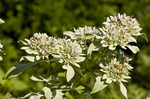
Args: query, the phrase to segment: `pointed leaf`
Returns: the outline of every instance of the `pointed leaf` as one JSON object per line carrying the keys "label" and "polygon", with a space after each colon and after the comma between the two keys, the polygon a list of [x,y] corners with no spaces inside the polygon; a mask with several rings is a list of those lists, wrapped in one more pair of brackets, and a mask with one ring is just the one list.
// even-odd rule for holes
{"label": "pointed leaf", "polygon": [[9,69],[4,78],[4,79],[16,77],[17,76],[24,72],[25,70],[34,65],[38,63],[39,62],[31,62],[27,64],[17,64],[17,65],[12,67],[12,68]]}
{"label": "pointed leaf", "polygon": [[61,90],[56,90],[56,94],[54,98],[52,99],[63,99],[63,95],[64,95]]}
{"label": "pointed leaf", "polygon": [[99,77],[96,77],[96,81],[93,89],[91,93],[92,94],[93,94],[104,89],[107,85],[103,83],[105,82],[101,81],[101,77],[97,76]]}
{"label": "pointed leaf", "polygon": [[50,89],[51,88],[45,87],[43,89],[44,94],[46,99],[51,99],[52,97],[52,93]]}
{"label": "pointed leaf", "polygon": [[120,82],[120,90],[123,96],[127,99],[128,99],[127,93],[127,89],[126,88],[123,84],[124,83]]}
{"label": "pointed leaf", "polygon": [[137,46],[131,45],[127,45],[127,46],[135,55],[139,50],[139,48]]}
{"label": "pointed leaf", "polygon": [[72,69],[72,65],[71,67],[68,63],[68,65],[64,65],[63,68],[64,70],[65,68],[67,70],[66,77],[68,83],[74,76],[75,74],[73,67]]}
{"label": "pointed leaf", "polygon": [[75,89],[80,95],[82,93],[85,88],[85,87],[81,85],[75,88]]}
{"label": "pointed leaf", "polygon": [[35,61],[35,57],[33,56],[24,56],[22,57],[21,57],[20,61],[22,61],[26,59],[27,60],[31,62],[34,62]]}
{"label": "pointed leaf", "polygon": [[34,76],[31,76],[30,79],[34,81],[39,81],[39,82],[44,80],[38,78]]}
{"label": "pointed leaf", "polygon": [[0,24],[5,23],[1,18],[0,20]]}

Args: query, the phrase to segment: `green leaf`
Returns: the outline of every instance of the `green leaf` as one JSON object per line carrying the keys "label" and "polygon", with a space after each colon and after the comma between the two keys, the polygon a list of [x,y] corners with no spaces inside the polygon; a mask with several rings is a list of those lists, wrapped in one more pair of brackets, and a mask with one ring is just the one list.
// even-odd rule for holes
{"label": "green leaf", "polygon": [[65,95],[67,98],[68,99],[74,99],[74,97],[68,92],[66,92]]}
{"label": "green leaf", "polygon": [[127,45],[127,46],[135,55],[139,50],[139,48],[137,46],[131,45]]}
{"label": "green leaf", "polygon": [[63,68],[64,70],[65,68],[67,70],[66,77],[68,83],[74,76],[75,74],[73,67],[72,69],[72,65],[71,67],[68,63],[68,65],[64,65]]}
{"label": "green leaf", "polygon": [[45,87],[43,89],[44,94],[46,99],[51,99],[52,97],[52,93],[50,89],[51,88]]}
{"label": "green leaf", "polygon": [[96,81],[93,89],[92,90],[91,94],[93,94],[104,89],[107,85],[103,83],[105,82],[101,81],[101,77],[97,76],[99,77],[96,77]]}
{"label": "green leaf", "polygon": [[85,88],[86,87],[79,85],[81,86],[76,87],[75,89],[80,95],[82,93]]}
{"label": "green leaf", "polygon": [[4,77],[4,79],[6,79],[16,77],[22,73],[27,69],[32,66],[38,63],[39,62],[31,62],[27,64],[17,64],[17,65],[10,68]]}
{"label": "green leaf", "polygon": [[120,82],[120,90],[123,96],[127,99],[128,99],[127,93],[127,89],[126,88],[123,84],[124,83]]}

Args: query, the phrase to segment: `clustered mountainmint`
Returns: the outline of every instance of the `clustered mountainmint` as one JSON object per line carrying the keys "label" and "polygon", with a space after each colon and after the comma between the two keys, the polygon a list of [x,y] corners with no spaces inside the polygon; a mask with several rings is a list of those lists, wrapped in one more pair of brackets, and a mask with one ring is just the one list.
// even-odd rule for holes
{"label": "clustered mountainmint", "polygon": [[[104,88],[113,83],[119,83],[120,89],[120,90],[125,98],[129,98],[127,96],[127,92],[126,88],[123,83],[128,82],[127,80],[131,78],[130,75],[130,71],[134,68],[128,63],[132,60],[128,56],[127,57],[122,49],[126,50],[128,47],[135,55],[139,50],[138,46],[134,45],[131,45],[131,43],[137,43],[137,37],[142,35],[141,31],[142,29],[136,19],[126,15],[127,14],[118,14],[117,16],[113,16],[107,17],[105,22],[103,22],[103,26],[99,28],[97,27],[88,26],[76,28],[75,27],[73,31],[66,31],[64,32],[65,38],[57,38],[50,36],[49,36],[45,33],[35,33],[31,38],[27,39],[25,39],[21,41],[22,45],[21,49],[25,51],[27,55],[21,57],[20,61],[22,61],[26,60],[32,62],[36,62],[41,60],[45,60],[48,61],[52,59],[48,57],[51,56],[58,62],[62,65],[62,69],[66,70],[66,79],[68,83],[72,83],[73,84],[75,83],[73,79],[76,75],[75,76],[76,71],[75,68],[80,70],[84,69],[80,63],[85,61],[87,57],[91,56],[92,52],[98,52],[96,53],[100,55],[99,56],[98,66],[99,70],[95,72],[97,72],[97,76],[95,76],[95,83],[91,93],[92,94],[104,89]],[[62,86],[55,90],[51,87],[44,87],[42,91],[44,92],[44,94],[40,93],[39,92],[35,94],[31,93],[28,97],[30,96],[30,99],[39,99],[43,96],[47,99],[63,99],[64,94],[66,90],[65,88],[72,88],[72,86],[70,86],[64,85],[62,88]],[[40,78],[32,77],[32,80],[37,81],[42,81],[46,82],[50,85],[49,81],[44,79],[45,78]],[[80,87],[81,89],[84,88]],[[56,80],[58,79],[57,77]]]}

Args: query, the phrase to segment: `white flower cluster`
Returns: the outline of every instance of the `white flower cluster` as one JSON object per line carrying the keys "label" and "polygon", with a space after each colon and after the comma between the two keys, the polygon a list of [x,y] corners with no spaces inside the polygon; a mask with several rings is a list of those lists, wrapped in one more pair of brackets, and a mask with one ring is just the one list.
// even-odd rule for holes
{"label": "white flower cluster", "polygon": [[59,59],[60,64],[61,63],[70,64],[70,63],[74,65],[79,67],[80,66],[76,63],[82,62],[85,58],[84,58],[82,53],[82,49],[78,43],[76,41],[72,42],[71,40],[67,39],[57,39],[53,37],[51,37],[44,33],[35,33],[30,39],[26,39],[23,41],[20,42],[24,45],[23,46],[21,49],[27,51],[25,52],[29,54],[29,56],[24,56],[20,59],[22,60],[26,59],[33,62],[36,60],[45,59],[49,59],[49,55],[51,55],[55,58]]}
{"label": "white flower cluster", "polygon": [[28,56],[23,56],[21,59],[21,61],[25,59],[29,60],[27,61],[31,61],[33,62],[37,60],[44,59],[48,59],[48,56],[56,51],[55,49],[55,45],[57,45],[57,43],[58,43],[56,39],[52,37],[50,37],[46,34],[42,33],[44,34],[40,33],[35,33],[30,39],[26,39],[20,42],[23,44],[23,47],[21,47],[22,50],[26,50],[24,51],[30,55]]}
{"label": "white flower cluster", "polygon": [[100,70],[100,72],[96,73],[103,76],[100,76],[96,77],[96,82],[92,91],[92,93],[98,92],[104,88],[109,84],[113,83],[114,82],[119,82],[120,84],[120,89],[123,95],[127,98],[127,91],[124,85],[123,86],[123,82],[127,82],[128,79],[130,79],[129,71],[133,68],[129,64],[130,59],[126,56],[122,50],[118,48],[116,49],[117,45],[124,49],[128,48],[134,53],[138,52],[139,48],[138,47],[134,45],[130,45],[131,42],[136,43],[136,37],[141,35],[141,29],[139,24],[136,19],[129,16],[126,16],[126,14],[119,14],[116,16],[111,16],[107,18],[106,22],[103,23],[104,26],[98,29],[95,27],[91,27],[87,26],[78,28],[73,31],[67,31],[63,34],[70,37],[70,39],[57,39],[53,37],[48,36],[47,34],[41,33],[35,33],[30,39],[26,39],[20,42],[23,44],[22,50],[26,51],[29,55],[30,56],[24,56],[20,59],[22,60],[26,59],[32,62],[42,59],[50,60],[49,58],[50,54],[54,58],[59,60],[59,63],[63,63],[63,69],[67,70],[66,77],[68,82],[74,77],[75,73],[74,68],[71,66],[73,65],[77,67],[80,67],[79,63],[84,61],[85,59],[83,52],[84,49],[85,54],[87,49],[87,55],[91,55],[92,51],[98,51],[99,56]]}
{"label": "white flower cluster", "polygon": [[109,84],[113,82],[118,82],[116,81],[121,82],[127,82],[127,78],[128,80],[130,78],[129,74],[129,70],[133,69],[132,68],[128,63],[121,63],[115,58],[113,59],[112,59],[110,63],[107,64],[107,66],[105,66],[102,64],[100,64],[101,70],[100,71],[104,73],[102,79],[107,81],[105,82],[108,84]]}
{"label": "white flower cluster", "polygon": [[101,37],[99,38],[103,39],[101,41],[102,46],[105,47],[109,47],[110,50],[115,50],[116,46],[118,46],[118,45],[125,49],[128,45],[131,42],[135,42],[136,44],[136,40],[135,37],[141,35],[140,30],[141,32],[141,29],[139,25],[139,24],[136,19],[129,16],[126,16],[126,14],[121,14],[123,15],[118,14],[117,16],[113,16],[107,17],[107,18],[106,22],[102,23],[105,25],[101,28],[99,28]]}
{"label": "white flower cluster", "polygon": [[72,32],[73,31],[68,31],[64,32],[64,35],[66,35],[70,37],[72,39],[85,41],[86,40],[92,40],[97,37],[97,35],[99,32],[98,28],[97,30],[96,27],[84,26],[86,27],[80,27],[76,29],[74,27],[74,31]]}
{"label": "white flower cluster", "polygon": [[67,64],[70,63],[78,67],[79,67],[79,63],[78,65],[77,63],[84,61],[85,57],[82,56],[85,54],[82,54],[82,50],[81,46],[76,42],[78,41],[73,41],[73,42],[69,39],[58,39],[58,45],[56,45],[56,49],[57,51],[54,55],[53,53],[53,57],[60,59],[60,61],[58,62]]}

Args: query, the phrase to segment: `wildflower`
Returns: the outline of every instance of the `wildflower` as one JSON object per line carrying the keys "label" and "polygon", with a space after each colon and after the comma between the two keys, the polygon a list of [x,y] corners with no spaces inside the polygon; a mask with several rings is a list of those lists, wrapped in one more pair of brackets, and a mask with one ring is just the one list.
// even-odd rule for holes
{"label": "wildflower", "polygon": [[114,82],[118,81],[119,82],[127,82],[127,79],[130,79],[129,72],[130,69],[131,71],[132,67],[127,63],[122,63],[116,60],[118,59],[114,58],[115,59],[112,59],[110,63],[109,63],[105,66],[102,64],[100,64],[101,70],[100,71],[104,73],[103,77],[102,78],[107,81],[105,82],[108,83],[108,84]]}
{"label": "wildflower", "polygon": [[79,45],[77,41],[72,41],[69,39],[58,39],[58,43],[59,42],[57,46],[56,44],[56,50],[57,52],[51,56],[53,56],[55,58],[61,59],[58,61],[61,63],[70,64],[70,63],[78,67],[79,67],[79,64],[77,63],[84,61],[85,58],[83,57],[82,50],[81,46]]}
{"label": "wildflower", "polygon": [[20,42],[24,45],[21,49],[26,51],[26,53],[27,53],[31,56],[23,56],[21,60],[23,60],[25,58],[30,61],[33,61],[38,60],[42,58],[43,59],[48,59],[48,56],[53,53],[55,53],[55,45],[57,45],[57,43],[58,43],[56,39],[52,37],[50,37],[46,34],[42,33],[35,33],[30,39],[26,39],[23,41]]}
{"label": "wildflower", "polygon": [[[120,46],[125,49],[126,49],[126,48],[130,42],[134,42],[135,43],[137,42],[135,37],[141,35],[141,33],[140,33],[142,29],[141,28],[139,24],[136,19],[129,16],[126,16],[126,14],[121,15],[121,14],[116,15],[118,16],[113,16],[107,17],[107,18],[106,22],[102,23],[105,25],[101,28],[99,28],[100,33],[101,37],[100,36],[101,40],[101,43],[103,47],[109,47],[110,50],[115,50],[116,46]],[[131,51],[133,51],[131,47],[130,46]],[[136,50],[138,51],[137,47]],[[134,48],[135,50],[135,47]]]}
{"label": "wildflower", "polygon": [[74,31],[72,32],[73,31],[68,31],[64,32],[64,35],[66,35],[70,37],[71,39],[78,40],[84,40],[82,41],[87,40],[92,40],[96,37],[98,36],[96,34],[99,32],[98,29],[94,28],[96,27],[84,26],[86,27],[80,27],[76,29],[74,27]]}

